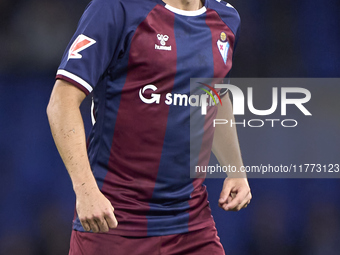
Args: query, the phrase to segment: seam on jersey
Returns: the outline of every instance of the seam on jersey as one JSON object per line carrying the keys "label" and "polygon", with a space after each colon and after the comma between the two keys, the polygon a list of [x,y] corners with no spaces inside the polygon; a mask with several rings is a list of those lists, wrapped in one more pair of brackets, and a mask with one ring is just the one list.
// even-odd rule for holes
{"label": "seam on jersey", "polygon": [[[110,69],[110,66],[114,66],[121,62],[124,58],[126,54],[128,54],[127,57],[129,60],[129,55],[131,43],[135,35],[135,32],[141,24],[157,6],[161,6],[164,7],[165,3],[163,5],[159,3],[157,3],[151,10],[147,12],[147,13],[137,24],[134,24],[134,25],[129,33],[125,34],[124,33],[125,28],[122,29],[122,32],[120,36],[120,44],[123,44],[123,47],[122,47],[124,51],[123,53],[123,57],[119,58],[119,56],[116,58],[113,56],[108,68],[105,70],[107,71],[111,70]],[[123,4],[120,1],[120,4],[124,13],[124,26],[126,26],[126,12]],[[129,41],[128,44],[125,45],[125,41],[130,33],[133,33],[133,35]],[[115,69],[113,68],[111,68],[111,69]],[[112,72],[115,73],[115,71]]]}
{"label": "seam on jersey", "polygon": [[207,8],[212,11],[213,11],[218,15],[220,19],[229,29],[233,34],[236,40],[236,35],[237,31],[234,33],[227,23],[225,22],[224,21],[221,17],[219,13],[215,10],[211,8]]}
{"label": "seam on jersey", "polygon": [[227,7],[235,9],[231,4],[223,0],[216,0],[217,2],[225,4]]}
{"label": "seam on jersey", "polygon": [[[101,129],[94,133],[93,139],[96,139],[98,136],[99,141],[98,145],[94,148],[95,152],[93,158],[92,157],[93,163],[90,160],[90,164],[93,175],[95,176],[95,165],[98,165],[98,158],[99,152],[101,147],[104,142],[104,139],[102,135],[105,128],[105,122],[107,107],[106,108],[107,98],[105,97],[103,105],[102,121],[99,122],[99,118],[97,116],[95,125],[99,130],[99,128]],[[103,179],[101,187],[99,187],[99,186],[96,178],[96,182],[97,184],[99,189],[102,190],[105,180],[106,176],[109,171],[108,170],[103,178]],[[104,90],[106,95],[107,83],[104,83]],[[98,102],[98,107],[100,107],[101,102]],[[110,159],[111,151],[109,151],[109,156],[108,156]],[[94,103],[94,94],[92,98],[92,99]],[[92,129],[94,129],[94,125],[93,124]],[[106,161],[105,164],[107,164]]]}
{"label": "seam on jersey", "polygon": [[[111,55],[113,56],[112,57],[107,67],[103,73],[104,74],[109,72],[110,70],[110,66],[115,66],[116,64],[119,60],[119,56],[117,55],[116,59],[115,56],[116,53],[115,53]],[[120,0],[119,4],[122,10],[123,10],[122,12],[124,15],[123,19],[124,21],[124,25],[125,27],[126,21],[126,15],[125,10]],[[119,35],[119,42],[123,41],[123,34],[124,28],[123,29],[122,27],[121,32]],[[120,44],[116,47],[115,51],[119,49]]]}

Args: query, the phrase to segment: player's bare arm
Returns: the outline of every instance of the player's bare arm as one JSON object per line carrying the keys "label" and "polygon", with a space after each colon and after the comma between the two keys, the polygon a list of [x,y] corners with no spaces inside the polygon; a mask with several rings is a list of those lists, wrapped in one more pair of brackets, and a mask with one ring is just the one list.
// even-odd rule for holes
{"label": "player's bare arm", "polygon": [[[212,149],[221,166],[231,165],[236,167],[236,169],[240,169],[243,164],[238,140],[236,128],[235,126],[231,127],[224,125],[216,125]],[[225,179],[222,190],[220,195],[219,204],[220,207],[227,211],[238,211],[248,205],[252,197],[247,178],[245,173],[228,173],[228,178]],[[216,119],[230,119],[235,120],[232,111],[232,105],[228,94],[222,98],[222,105],[218,105],[218,111]]]}
{"label": "player's bare arm", "polygon": [[85,94],[79,89],[65,81],[61,80],[57,80],[52,92],[50,100],[47,109],[47,113],[52,134],[59,153],[66,167],[71,178],[76,196],[76,209],[82,225],[86,231],[101,232],[108,232],[110,228],[117,228],[117,221],[114,215],[114,209],[109,201],[100,191],[91,170],[87,154],[85,133],[83,121],[79,108],[80,104],[85,99]]}

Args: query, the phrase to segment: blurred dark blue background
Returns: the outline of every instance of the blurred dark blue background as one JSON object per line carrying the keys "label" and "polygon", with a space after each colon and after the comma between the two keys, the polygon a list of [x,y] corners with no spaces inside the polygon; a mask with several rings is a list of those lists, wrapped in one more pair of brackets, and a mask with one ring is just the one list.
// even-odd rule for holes
{"label": "blurred dark blue background", "polygon": [[[84,0],[60,0],[56,1],[34,0],[0,0],[0,160],[0,254],[67,254],[75,199],[71,183],[52,140],[45,111],[54,82],[55,73],[64,50],[88,1]],[[340,254],[340,181],[332,179],[250,179],[254,199],[248,208],[236,213],[223,211],[216,206],[223,179],[211,179],[206,181],[213,213],[221,239],[227,254],[242,255],[292,254],[327,255]],[[238,10],[242,19],[242,31],[236,54],[232,76],[237,77],[340,77],[340,2],[336,0],[318,1],[314,0],[258,1],[236,1],[230,1]],[[264,139],[256,138],[244,130],[239,130],[240,141],[245,163],[253,162],[254,158],[274,155],[287,164],[290,159],[303,158],[308,154],[322,156],[330,153],[340,155],[338,146],[328,147],[327,141],[339,141],[339,114],[326,117],[332,121],[332,130],[322,126],[317,137],[306,129],[292,134],[289,141],[296,141],[303,135],[311,145],[297,148],[282,137],[279,151],[273,153]],[[338,114],[340,108],[339,103],[333,105],[321,94],[312,96],[319,97],[320,110],[331,108]],[[88,99],[82,106],[87,130],[90,126],[89,105]],[[331,92],[337,97],[340,91],[340,87]],[[318,145],[313,147],[313,140],[319,141]],[[276,135],[268,133],[268,139]]]}

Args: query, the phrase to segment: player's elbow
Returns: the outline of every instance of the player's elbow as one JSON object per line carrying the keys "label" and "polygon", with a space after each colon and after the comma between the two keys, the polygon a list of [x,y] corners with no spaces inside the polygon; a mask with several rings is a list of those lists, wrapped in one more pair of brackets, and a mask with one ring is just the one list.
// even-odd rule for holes
{"label": "player's elbow", "polygon": [[62,109],[67,107],[63,107],[64,102],[63,101],[59,95],[53,91],[51,94],[49,102],[47,106],[46,111],[49,122],[50,122],[55,118],[62,115]]}
{"label": "player's elbow", "polygon": [[76,110],[79,111],[79,107],[81,103],[84,99],[86,95],[80,90],[71,84],[67,82],[61,80],[57,80],[51,94],[50,100],[46,109],[49,120],[55,116],[62,118],[65,113]]}
{"label": "player's elbow", "polygon": [[46,109],[46,113],[49,120],[50,121],[58,110],[56,109],[58,108],[56,103],[55,102],[54,98],[53,100],[53,95],[51,95],[51,97]]}

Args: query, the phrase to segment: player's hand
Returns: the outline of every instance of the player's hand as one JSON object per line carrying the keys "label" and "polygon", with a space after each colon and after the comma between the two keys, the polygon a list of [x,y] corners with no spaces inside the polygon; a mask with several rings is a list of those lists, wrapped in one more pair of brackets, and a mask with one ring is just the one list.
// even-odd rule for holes
{"label": "player's hand", "polygon": [[94,233],[103,232],[108,232],[109,229],[116,228],[118,224],[114,214],[114,209],[111,203],[100,191],[97,187],[83,187],[76,192],[76,209],[81,223],[85,231],[93,231]]}
{"label": "player's hand", "polygon": [[250,189],[248,182],[246,178],[226,178],[224,182],[223,188],[218,202],[220,207],[226,211],[238,211],[243,208],[247,207],[248,203],[249,204],[252,197]]}

